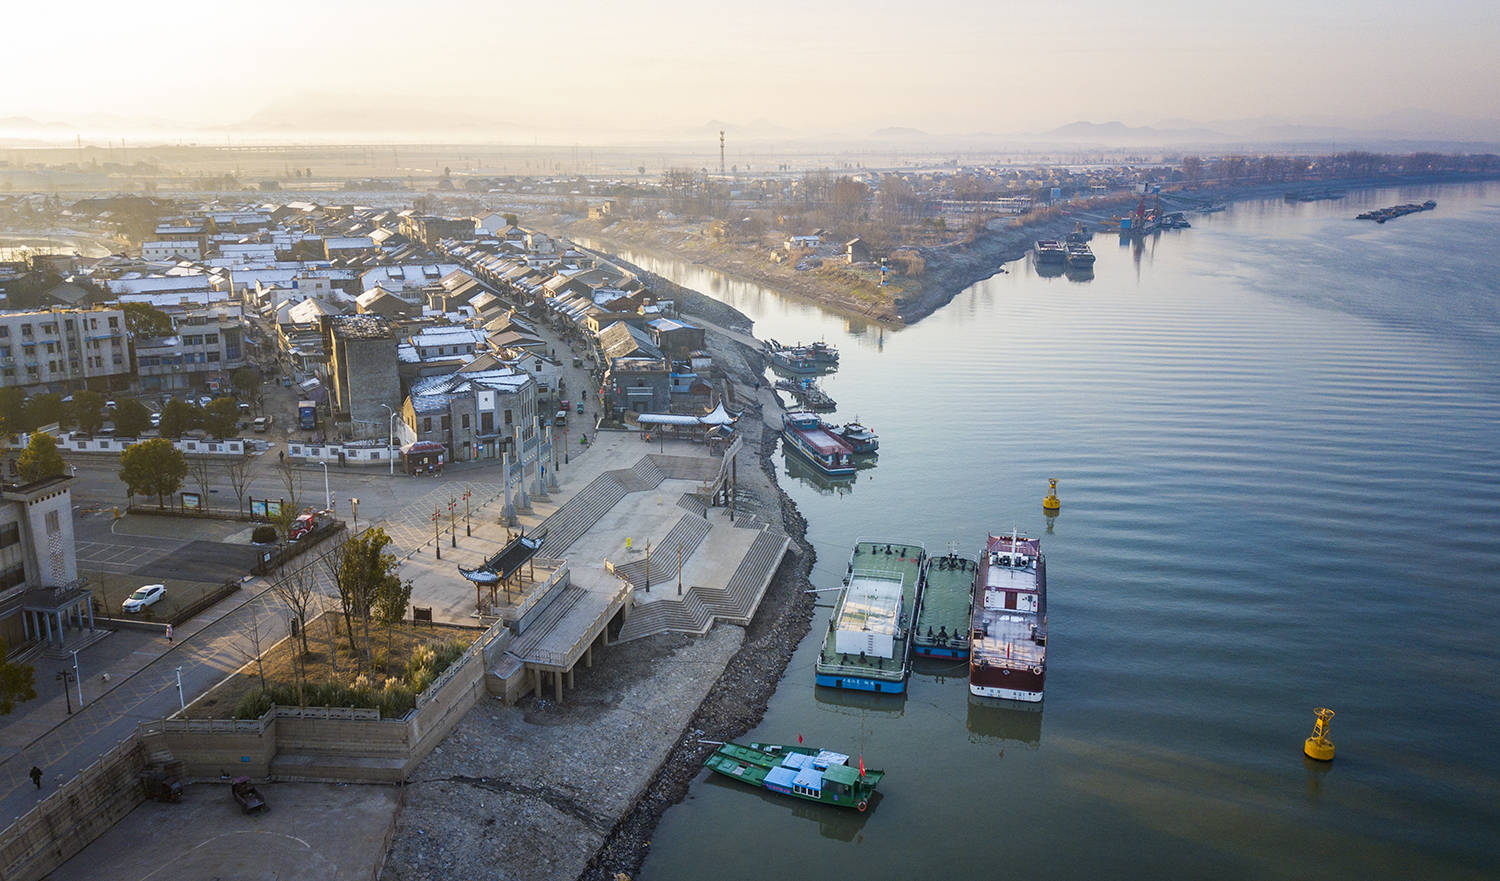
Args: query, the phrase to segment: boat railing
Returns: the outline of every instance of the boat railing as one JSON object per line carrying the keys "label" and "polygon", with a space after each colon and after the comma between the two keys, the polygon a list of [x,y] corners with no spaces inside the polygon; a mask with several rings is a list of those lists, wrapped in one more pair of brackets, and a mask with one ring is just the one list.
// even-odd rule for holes
{"label": "boat railing", "polygon": [[818,673],[882,678],[905,675],[906,664],[895,658],[871,659],[882,661],[891,661],[891,665],[887,666],[869,661],[861,663],[847,663],[823,661],[821,656],[815,666]]}

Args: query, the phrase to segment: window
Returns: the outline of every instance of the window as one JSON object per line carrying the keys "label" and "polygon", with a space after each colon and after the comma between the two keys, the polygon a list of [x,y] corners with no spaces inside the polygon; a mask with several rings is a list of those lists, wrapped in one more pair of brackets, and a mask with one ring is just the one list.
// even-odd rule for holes
{"label": "window", "polygon": [[470,418],[469,414],[462,414],[461,421],[461,427],[466,430],[470,428]]}
{"label": "window", "polygon": [[504,424],[508,426],[513,423],[513,417],[512,410],[506,409],[504,412]]}
{"label": "window", "polygon": [[441,416],[441,427],[443,431],[451,431],[451,416],[447,415]]}
{"label": "window", "polygon": [[432,422],[431,417],[424,417],[422,431],[429,434],[432,430]]}
{"label": "window", "polygon": [[217,344],[219,341],[219,336],[216,332],[212,334],[206,334],[204,337],[204,344]]}
{"label": "window", "polygon": [[108,324],[111,329],[118,329],[119,325],[119,321],[118,317],[112,316],[108,320]]}
{"label": "window", "polygon": [[0,589],[5,589],[19,585],[25,582],[24,568],[23,564],[16,564],[16,565],[0,573]]}
{"label": "window", "polygon": [[9,523],[0,528],[0,548],[5,548],[19,543],[20,539],[19,523]]}
{"label": "window", "polygon": [[60,531],[60,522],[59,513],[56,509],[46,512],[45,519],[45,531],[50,535]]}
{"label": "window", "polygon": [[56,354],[56,344],[49,341],[46,345],[46,350],[47,354]]}
{"label": "window", "polygon": [[9,357],[10,355],[10,346],[0,346],[0,358]]}
{"label": "window", "polygon": [[8,338],[10,334],[10,330],[9,326],[0,325],[0,338]]}
{"label": "window", "polygon": [[207,352],[207,361],[211,363],[218,362],[220,359],[220,353],[216,352]]}
{"label": "window", "polygon": [[33,336],[33,329],[31,324],[23,324],[21,326],[22,336],[29,337]]}

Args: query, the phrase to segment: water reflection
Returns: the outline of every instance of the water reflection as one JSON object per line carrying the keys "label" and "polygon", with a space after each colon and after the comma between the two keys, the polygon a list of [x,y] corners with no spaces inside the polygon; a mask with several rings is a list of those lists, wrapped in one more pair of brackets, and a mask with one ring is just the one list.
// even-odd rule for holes
{"label": "water reflection", "polygon": [[1063,264],[1057,264],[1041,263],[1033,261],[1034,270],[1037,276],[1044,278],[1056,278],[1064,275],[1066,268]]}
{"label": "water reflection", "polygon": [[883,797],[878,790],[871,796],[869,808],[865,813],[847,808],[815,803],[758,789],[753,789],[714,773],[710,772],[702,783],[707,786],[735,790],[738,797],[758,799],[762,805],[754,810],[782,810],[799,819],[811,821],[817,824],[820,836],[844,842],[853,841],[861,833],[870,816],[876,813]]}
{"label": "water reflection", "polygon": [[830,477],[817,469],[800,456],[783,448],[783,457],[785,465],[785,474],[801,482],[823,495],[845,495],[851,493],[854,484],[858,478],[857,474],[844,477]]}
{"label": "water reflection", "polygon": [[815,701],[825,709],[845,715],[865,716],[871,714],[886,718],[899,718],[905,714],[906,692],[894,694],[867,692],[816,686],[813,690]]}
{"label": "water reflection", "polygon": [[1094,271],[1092,267],[1070,267],[1065,270],[1065,275],[1068,281],[1076,283],[1084,283],[1094,280]]}
{"label": "water reflection", "polygon": [[969,694],[967,725],[970,743],[991,742],[1014,742],[1035,750],[1040,745],[1043,713],[1042,705],[984,698]]}

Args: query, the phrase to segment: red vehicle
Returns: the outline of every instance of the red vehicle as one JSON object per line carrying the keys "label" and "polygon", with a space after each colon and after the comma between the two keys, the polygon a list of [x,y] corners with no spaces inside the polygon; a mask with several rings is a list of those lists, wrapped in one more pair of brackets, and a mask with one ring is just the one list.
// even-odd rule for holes
{"label": "red vehicle", "polygon": [[296,541],[314,531],[318,524],[318,518],[325,512],[308,512],[299,516],[292,524],[288,531],[288,541]]}

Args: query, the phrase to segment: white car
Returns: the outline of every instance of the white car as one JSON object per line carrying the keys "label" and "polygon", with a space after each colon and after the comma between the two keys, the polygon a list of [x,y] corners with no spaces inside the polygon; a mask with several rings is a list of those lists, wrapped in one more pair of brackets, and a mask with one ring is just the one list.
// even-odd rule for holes
{"label": "white car", "polygon": [[127,613],[136,613],[164,598],[166,592],[164,584],[154,584],[140,587],[125,600],[122,606],[123,611]]}

